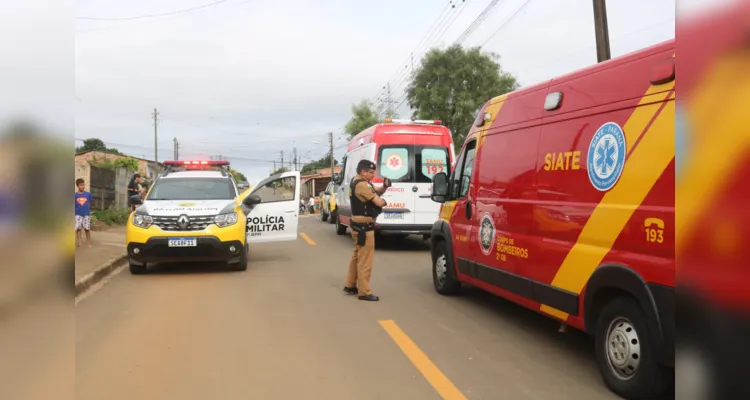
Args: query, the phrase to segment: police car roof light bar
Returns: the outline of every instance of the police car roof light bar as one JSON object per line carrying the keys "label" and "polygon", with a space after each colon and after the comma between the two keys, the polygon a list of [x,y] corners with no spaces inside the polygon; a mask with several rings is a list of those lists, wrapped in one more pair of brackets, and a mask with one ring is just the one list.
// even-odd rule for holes
{"label": "police car roof light bar", "polygon": [[223,176],[227,176],[227,169],[230,164],[231,163],[227,160],[166,160],[162,163],[165,165],[165,172],[160,176],[166,176],[173,171],[173,167],[182,166],[214,166],[218,167]]}
{"label": "police car roof light bar", "polygon": [[410,124],[421,124],[438,125],[442,125],[442,121],[440,120],[416,120],[398,119],[386,118],[383,123],[387,123]]}
{"label": "police car roof light bar", "polygon": [[167,166],[186,165],[206,165],[221,166],[225,166],[230,164],[228,160],[185,160],[167,160],[162,163]]}

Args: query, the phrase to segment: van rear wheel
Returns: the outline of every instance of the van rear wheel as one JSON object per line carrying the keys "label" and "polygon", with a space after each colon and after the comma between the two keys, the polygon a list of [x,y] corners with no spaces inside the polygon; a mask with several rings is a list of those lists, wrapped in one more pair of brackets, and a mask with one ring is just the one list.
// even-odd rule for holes
{"label": "van rear wheel", "polygon": [[456,279],[455,270],[453,266],[452,258],[448,255],[446,243],[443,241],[438,241],[433,248],[433,266],[432,271],[434,286],[437,292],[443,295],[453,295],[458,293],[461,288],[461,283]]}
{"label": "van rear wheel", "polygon": [[670,382],[674,382],[674,373],[668,368],[657,363],[653,339],[649,337],[647,321],[637,302],[631,297],[622,296],[614,299],[605,305],[598,319],[595,333],[596,359],[605,384],[615,393],[627,399],[661,399],[670,388]]}

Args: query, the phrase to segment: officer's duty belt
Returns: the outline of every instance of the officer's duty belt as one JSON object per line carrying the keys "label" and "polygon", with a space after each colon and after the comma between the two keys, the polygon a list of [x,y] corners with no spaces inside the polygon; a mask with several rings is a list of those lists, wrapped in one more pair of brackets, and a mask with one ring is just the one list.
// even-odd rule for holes
{"label": "officer's duty belt", "polygon": [[351,229],[358,233],[357,241],[357,245],[364,246],[366,242],[366,232],[375,230],[375,223],[357,223],[351,220]]}

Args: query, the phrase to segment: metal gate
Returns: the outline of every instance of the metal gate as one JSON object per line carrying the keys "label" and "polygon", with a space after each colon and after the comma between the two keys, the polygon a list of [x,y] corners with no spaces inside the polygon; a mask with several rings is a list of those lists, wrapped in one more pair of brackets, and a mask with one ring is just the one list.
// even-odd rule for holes
{"label": "metal gate", "polygon": [[93,202],[92,200],[91,210],[104,210],[114,205],[116,200],[115,182],[116,174],[114,170],[110,170],[97,167],[91,165],[90,180],[90,189]]}

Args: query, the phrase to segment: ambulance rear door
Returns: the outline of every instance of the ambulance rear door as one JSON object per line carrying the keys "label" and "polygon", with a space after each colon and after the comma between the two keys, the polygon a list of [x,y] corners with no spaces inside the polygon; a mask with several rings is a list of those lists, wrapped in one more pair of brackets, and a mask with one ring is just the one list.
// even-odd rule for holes
{"label": "ambulance rear door", "polygon": [[450,172],[449,163],[451,159],[450,154],[450,149],[444,146],[436,145],[422,145],[418,143],[413,146],[414,182],[411,188],[413,195],[414,211],[414,225],[432,225],[438,219],[441,204],[431,200],[432,180],[437,173],[443,172],[449,174]]}
{"label": "ambulance rear door", "polygon": [[376,162],[378,167],[377,173],[380,178],[389,178],[393,184],[382,196],[387,203],[382,215],[378,217],[378,224],[384,227],[391,225],[413,225],[415,221],[415,185],[413,181],[414,171],[413,155],[414,151],[414,145],[410,143],[404,144],[384,144],[378,146],[378,156]]}

